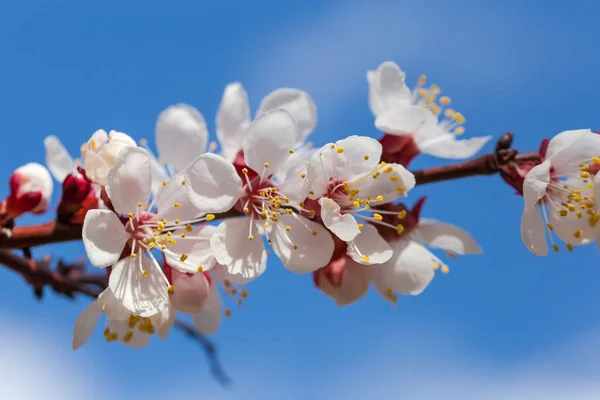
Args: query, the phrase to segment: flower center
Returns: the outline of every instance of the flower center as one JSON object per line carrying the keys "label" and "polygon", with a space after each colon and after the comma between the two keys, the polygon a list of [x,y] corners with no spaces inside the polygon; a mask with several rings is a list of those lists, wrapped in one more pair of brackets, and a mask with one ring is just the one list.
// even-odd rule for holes
{"label": "flower center", "polygon": [[[290,203],[290,199],[278,190],[278,188],[268,179],[264,179],[262,174],[250,179],[247,168],[243,168],[242,173],[245,178],[246,182],[244,186],[245,195],[241,197],[236,207],[241,209],[250,219],[250,225],[248,239],[253,241],[254,237],[254,226],[257,220],[262,221],[266,236],[268,237],[268,231],[273,225],[277,228],[282,228],[279,224],[279,216],[287,214],[293,214],[293,209],[285,206]],[[292,228],[286,225],[283,229],[289,232]]]}

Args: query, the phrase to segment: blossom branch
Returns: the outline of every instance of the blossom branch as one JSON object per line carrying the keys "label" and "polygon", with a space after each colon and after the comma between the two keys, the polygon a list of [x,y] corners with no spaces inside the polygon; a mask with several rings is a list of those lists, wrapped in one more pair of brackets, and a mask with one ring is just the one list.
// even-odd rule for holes
{"label": "blossom branch", "polygon": [[[48,285],[57,293],[74,300],[76,293],[80,293],[95,299],[107,285],[107,277],[103,274],[85,274],[84,269],[84,262],[69,264],[59,261],[57,266],[53,271],[50,267],[51,257],[47,256],[37,261],[23,257],[6,250],[0,250],[0,264],[5,266],[19,274],[33,287],[37,298],[41,299],[43,295],[43,288]],[[212,373],[218,381],[225,385],[229,383],[229,379],[223,370],[217,358],[215,346],[207,338],[183,321],[175,320],[175,326],[192,339],[200,344],[207,355]]]}
{"label": "blossom branch", "polygon": [[[24,249],[44,245],[79,240],[82,238],[82,225],[65,224],[57,221],[51,221],[45,223],[31,226],[15,227],[11,229],[5,229],[0,235],[0,250],[13,249]],[[241,214],[237,211],[233,209],[220,214],[216,214],[214,218],[221,219],[235,217]]]}
{"label": "blossom branch", "polygon": [[491,175],[499,173],[504,177],[512,174],[511,172],[517,165],[527,163],[540,163],[540,157],[538,152],[531,152],[519,154],[517,150],[511,148],[514,134],[507,132],[497,141],[495,151],[472,160],[454,164],[439,167],[435,167],[413,172],[414,173],[417,185],[481,175]]}

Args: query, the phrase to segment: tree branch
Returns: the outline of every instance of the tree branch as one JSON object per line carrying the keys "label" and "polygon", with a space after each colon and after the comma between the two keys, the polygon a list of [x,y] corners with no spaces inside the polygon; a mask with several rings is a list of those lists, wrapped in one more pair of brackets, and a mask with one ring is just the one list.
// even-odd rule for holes
{"label": "tree branch", "polygon": [[413,172],[417,185],[481,175],[490,175],[498,173],[503,173],[515,165],[532,162],[535,163],[540,163],[540,157],[538,152],[531,152],[519,154],[517,150],[510,148],[513,138],[512,133],[505,133],[497,142],[495,151],[472,160],[444,166],[430,168]]}
{"label": "tree branch", "polygon": [[[533,152],[518,154],[517,150],[510,148],[513,138],[512,133],[505,133],[497,142],[495,151],[472,160],[443,166],[425,169],[413,172],[417,185],[463,178],[473,176],[499,174],[519,191],[519,187],[522,183],[514,172],[519,165],[530,163],[536,164],[540,162],[539,152]],[[81,239],[81,226],[64,224],[54,221],[32,226],[16,227],[4,234],[0,234],[0,249],[23,249],[47,244],[71,241]],[[216,215],[216,219],[224,219],[241,215],[233,208],[232,210]]]}
{"label": "tree branch", "polygon": [[[79,293],[95,299],[107,285],[107,277],[102,274],[84,274],[83,262],[71,265],[59,261],[57,268],[53,271],[50,267],[51,257],[45,257],[37,262],[33,260],[21,257],[14,253],[6,250],[0,250],[0,263],[19,274],[34,288],[34,292],[39,299],[43,296],[43,288],[48,285],[57,293],[72,299]],[[218,381],[225,385],[229,384],[229,379],[223,370],[218,360],[215,347],[207,338],[185,322],[176,319],[174,326],[195,341],[201,345],[207,355],[212,373]]]}

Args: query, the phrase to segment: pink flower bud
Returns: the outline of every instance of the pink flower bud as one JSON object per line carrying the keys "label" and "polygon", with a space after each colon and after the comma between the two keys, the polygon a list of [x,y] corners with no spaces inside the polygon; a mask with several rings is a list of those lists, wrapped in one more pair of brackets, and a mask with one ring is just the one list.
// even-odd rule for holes
{"label": "pink flower bud", "polygon": [[333,260],[325,267],[318,270],[313,273],[314,284],[327,295],[333,298],[338,306],[342,306],[347,305],[361,298],[368,290],[370,280],[369,275],[370,268],[355,262],[346,255],[343,255],[338,258]]}
{"label": "pink flower bud", "polygon": [[88,210],[98,208],[98,197],[90,181],[83,175],[79,173],[74,173],[68,175],[63,182],[62,187],[62,196],[58,208],[57,213],[60,218],[72,223],[82,223],[86,213]]}
{"label": "pink flower bud", "polygon": [[45,167],[37,163],[29,163],[15,170],[10,179],[10,194],[4,201],[2,205],[4,216],[16,218],[26,212],[30,212],[34,214],[40,214],[46,211],[49,204],[53,189],[53,183],[51,175]]}
{"label": "pink flower bud", "polygon": [[389,163],[396,163],[408,168],[409,164],[420,152],[412,136],[410,135],[393,135],[385,134],[379,141],[382,146],[382,152],[381,161]]}
{"label": "pink flower bud", "polygon": [[211,281],[208,273],[197,273],[193,274],[183,273],[171,267],[165,261],[165,273],[174,287],[171,297],[171,301],[176,310],[187,313],[193,314],[202,311],[205,302],[211,288]]}

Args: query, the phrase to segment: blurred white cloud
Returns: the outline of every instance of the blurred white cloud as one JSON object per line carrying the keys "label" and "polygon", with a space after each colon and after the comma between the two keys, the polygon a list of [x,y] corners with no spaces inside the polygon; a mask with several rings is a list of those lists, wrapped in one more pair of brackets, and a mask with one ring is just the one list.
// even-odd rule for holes
{"label": "blurred white cloud", "polygon": [[180,389],[163,398],[171,400],[191,400],[200,395],[215,400],[236,399],[255,400],[330,399],[366,400],[377,399],[430,400],[440,399],[461,400],[588,400],[600,398],[600,382],[597,378],[600,366],[596,361],[600,353],[600,335],[595,333],[574,338],[543,353],[527,357],[518,362],[482,358],[465,343],[449,341],[445,336],[413,333],[409,335],[401,335],[358,345],[348,349],[350,358],[343,369],[327,369],[327,360],[314,360],[316,370],[325,371],[318,378],[310,377],[312,366],[295,366],[292,359],[286,362],[262,356],[254,360],[240,359],[227,365],[236,385],[228,391],[202,383],[187,382],[176,386]]}
{"label": "blurred white cloud", "polygon": [[250,81],[252,85],[265,91],[284,85],[300,87],[314,96],[320,109],[326,109],[329,115],[358,93],[367,100],[366,70],[375,68],[384,60],[394,60],[403,68],[415,71],[407,77],[415,83],[419,74],[436,72],[434,76],[457,81],[462,85],[474,87],[480,92],[483,84],[487,92],[519,90],[539,67],[538,59],[530,56],[533,48],[539,54],[548,50],[544,44],[536,41],[529,34],[532,30],[552,34],[541,22],[505,7],[491,3],[463,2],[442,4],[437,3],[376,0],[369,2],[347,1],[325,9],[325,11],[266,38],[258,50],[254,49],[252,55],[254,76]]}
{"label": "blurred white cloud", "polygon": [[0,318],[2,325],[0,331],[0,399],[31,400],[93,400],[103,398],[99,395],[102,382],[101,376],[94,370],[93,366],[74,360],[72,350],[63,346],[64,342],[56,339],[57,332],[47,328],[43,323],[35,325],[30,322],[22,322],[2,314]]}

